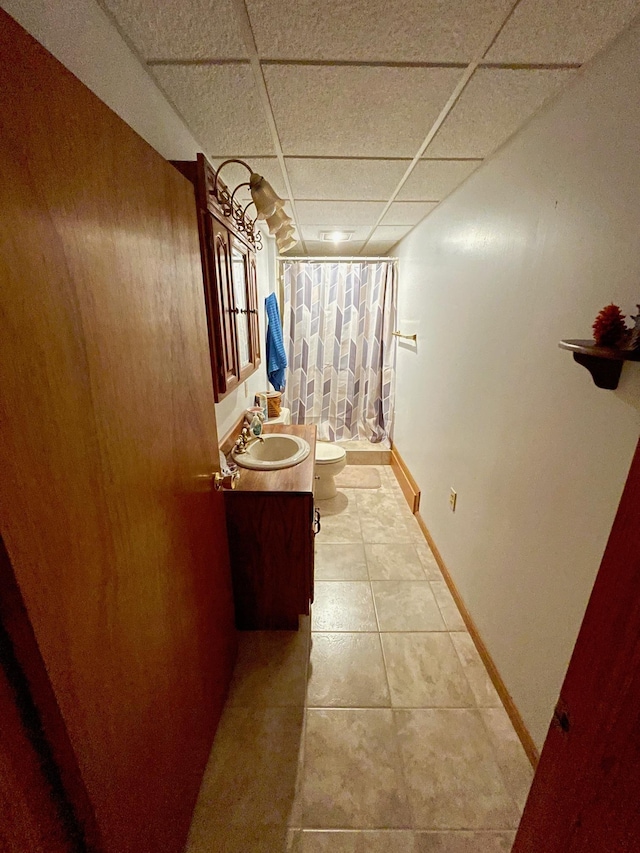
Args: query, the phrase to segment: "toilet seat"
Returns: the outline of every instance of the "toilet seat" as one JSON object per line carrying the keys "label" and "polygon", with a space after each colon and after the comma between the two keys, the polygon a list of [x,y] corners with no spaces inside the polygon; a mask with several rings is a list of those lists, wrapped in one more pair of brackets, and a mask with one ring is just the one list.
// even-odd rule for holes
{"label": "toilet seat", "polygon": [[322,441],[316,441],[315,460],[317,465],[322,465],[333,464],[340,461],[346,457],[346,452],[344,448],[330,442]]}

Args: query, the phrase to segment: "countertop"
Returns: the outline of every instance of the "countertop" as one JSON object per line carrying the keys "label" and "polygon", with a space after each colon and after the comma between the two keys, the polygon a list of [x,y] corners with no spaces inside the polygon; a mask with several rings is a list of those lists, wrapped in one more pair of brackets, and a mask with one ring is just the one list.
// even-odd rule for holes
{"label": "countertop", "polygon": [[[314,479],[316,427],[306,425],[264,424],[264,435],[271,433],[293,435],[303,438],[309,443],[311,449],[307,459],[291,467],[277,470],[261,471],[243,468],[239,466],[240,478],[236,486],[235,492],[292,493],[313,493]],[[226,494],[234,494],[230,491]]]}

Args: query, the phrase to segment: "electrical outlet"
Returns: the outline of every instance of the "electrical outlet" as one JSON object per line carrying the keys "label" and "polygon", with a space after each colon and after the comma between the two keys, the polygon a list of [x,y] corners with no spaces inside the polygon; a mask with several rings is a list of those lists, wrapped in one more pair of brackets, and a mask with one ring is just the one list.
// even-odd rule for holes
{"label": "electrical outlet", "polygon": [[244,385],[244,395],[246,399],[249,395],[249,390],[248,381],[245,380]]}
{"label": "electrical outlet", "polygon": [[457,498],[457,493],[452,487],[450,490],[449,502],[450,506],[452,512],[455,512],[456,508]]}

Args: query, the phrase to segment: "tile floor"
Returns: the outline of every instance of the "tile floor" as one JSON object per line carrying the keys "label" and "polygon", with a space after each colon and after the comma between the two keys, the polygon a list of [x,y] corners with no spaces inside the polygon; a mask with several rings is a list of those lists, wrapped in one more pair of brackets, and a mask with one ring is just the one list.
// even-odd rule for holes
{"label": "tile floor", "polygon": [[421,532],[410,513],[390,467],[380,465],[380,489],[347,488],[331,501],[321,502],[322,529],[316,540],[316,595],[311,618],[304,618],[299,632],[246,632],[241,634],[240,653],[230,693],[203,782],[187,849],[188,853],[458,853],[503,853],[510,850],[532,776],[531,768]]}

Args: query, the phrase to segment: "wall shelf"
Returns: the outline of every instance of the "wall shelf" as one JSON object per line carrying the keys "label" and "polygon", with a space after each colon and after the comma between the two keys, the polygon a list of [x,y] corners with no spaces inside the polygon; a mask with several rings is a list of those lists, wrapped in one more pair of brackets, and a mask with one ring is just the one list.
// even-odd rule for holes
{"label": "wall shelf", "polygon": [[558,347],[571,351],[575,361],[589,370],[596,386],[604,389],[613,390],[617,388],[624,361],[640,361],[640,350],[622,350],[614,348],[595,345],[592,340],[561,340]]}

